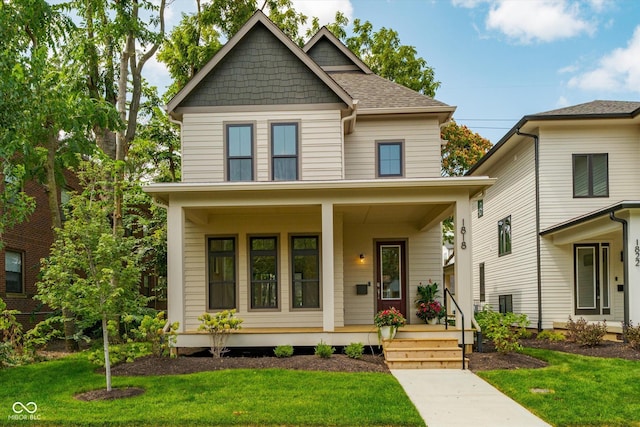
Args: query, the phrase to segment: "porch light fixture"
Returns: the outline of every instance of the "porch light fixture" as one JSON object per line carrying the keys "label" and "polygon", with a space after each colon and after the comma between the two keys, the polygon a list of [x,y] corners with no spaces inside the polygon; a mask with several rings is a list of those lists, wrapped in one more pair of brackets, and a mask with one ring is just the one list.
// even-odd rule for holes
{"label": "porch light fixture", "polygon": [[464,219],[462,219],[462,226],[460,232],[462,235],[461,249],[466,249],[467,246],[465,240],[466,228],[464,224]]}
{"label": "porch light fixture", "polygon": [[365,259],[365,255],[364,253],[360,253],[359,258],[361,263],[364,263]]}

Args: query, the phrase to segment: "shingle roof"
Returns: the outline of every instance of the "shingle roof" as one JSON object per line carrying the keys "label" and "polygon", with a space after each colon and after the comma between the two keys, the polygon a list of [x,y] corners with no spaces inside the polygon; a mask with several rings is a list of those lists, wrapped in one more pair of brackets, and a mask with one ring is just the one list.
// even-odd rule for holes
{"label": "shingle roof", "polygon": [[596,100],[591,102],[576,105],[554,110],[552,110],[535,114],[532,116],[585,116],[592,115],[596,116],[601,115],[622,115],[627,114],[632,115],[637,114],[640,110],[640,102]]}
{"label": "shingle roof", "polygon": [[449,105],[441,102],[383,78],[374,74],[367,74],[356,72],[332,72],[328,74],[354,99],[359,101],[358,105],[360,109],[374,108],[396,108],[419,107],[450,107]]}

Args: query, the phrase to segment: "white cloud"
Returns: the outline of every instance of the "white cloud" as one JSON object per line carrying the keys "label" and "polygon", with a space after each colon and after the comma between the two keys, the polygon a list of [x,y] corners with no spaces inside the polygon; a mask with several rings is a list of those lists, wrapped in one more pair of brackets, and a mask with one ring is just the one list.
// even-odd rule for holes
{"label": "white cloud", "polygon": [[486,20],[486,28],[500,31],[509,37],[521,43],[528,44],[535,41],[540,42],[549,42],[559,39],[569,38],[583,33],[592,34],[595,30],[595,23],[587,21],[580,16],[580,10],[578,2],[571,4],[564,0],[547,0],[533,1],[501,0],[492,4]]}
{"label": "white cloud", "polygon": [[622,91],[626,90],[634,92],[640,93],[640,26],[637,26],[632,37],[625,48],[617,48],[607,55],[603,56],[598,62],[597,68],[569,79],[569,87],[576,87],[585,90],[599,90]]}
{"label": "white cloud", "polygon": [[164,93],[167,87],[171,84],[171,80],[169,71],[164,63],[158,61],[155,55],[149,59],[145,65],[143,70],[144,76],[150,84],[157,87],[160,93]]}
{"label": "white cloud", "polygon": [[302,29],[301,34],[304,34],[310,26],[313,17],[318,17],[320,26],[322,26],[333,22],[337,11],[341,11],[349,20],[351,22],[353,18],[353,7],[350,0],[326,0],[322,1],[312,0],[293,0],[292,2],[295,10],[307,16],[308,18],[307,24]]}
{"label": "white cloud", "polygon": [[570,105],[570,104],[567,98],[563,96],[560,96],[556,102],[556,108],[562,108],[567,106]]}

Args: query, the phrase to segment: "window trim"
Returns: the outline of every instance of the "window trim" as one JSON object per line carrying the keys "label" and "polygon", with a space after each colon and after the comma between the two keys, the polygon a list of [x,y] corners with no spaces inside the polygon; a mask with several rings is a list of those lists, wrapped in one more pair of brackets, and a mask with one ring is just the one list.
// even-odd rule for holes
{"label": "window trim", "polygon": [[[498,221],[498,255],[499,257],[507,255],[512,253],[513,240],[512,229],[512,224],[511,215],[509,215]],[[509,225],[509,247],[508,252],[506,249],[501,237],[501,228],[506,221]]]}
{"label": "window trim", "polygon": [[[250,182],[256,180],[256,130],[257,122],[253,121],[251,122],[223,122],[224,136],[224,177],[227,182]],[[231,169],[230,166],[230,161],[234,159],[247,159],[247,156],[233,157],[229,157],[229,128],[234,127],[246,127],[250,127],[251,133],[251,154],[250,158],[251,162],[251,179],[247,181],[231,181],[230,176]]]}
{"label": "window trim", "polygon": [[[375,140],[375,168],[376,178],[403,178],[405,175],[405,139],[391,139],[389,140]],[[384,145],[400,145],[400,174],[381,174],[380,165],[380,147]]]}
{"label": "window trim", "polygon": [[[239,293],[239,261],[239,249],[238,244],[239,240],[237,235],[207,235],[205,237],[206,269],[206,289],[205,312],[218,312],[222,310],[236,309],[239,312],[239,301],[238,297]],[[233,239],[234,243],[234,267],[235,273],[234,296],[234,306],[225,308],[221,307],[211,308],[210,303],[210,282],[209,273],[210,269],[209,267],[210,255],[209,244],[210,240],[222,240],[225,239]]]}
{"label": "window trim", "polygon": [[[281,260],[280,252],[281,248],[279,234],[253,234],[251,235],[247,235],[247,283],[248,287],[247,292],[247,310],[251,312],[265,312],[281,311],[282,289],[281,283],[282,273],[280,264]],[[276,307],[259,307],[255,308],[252,306],[253,298],[252,257],[253,251],[251,245],[252,239],[267,239],[271,238],[275,239],[275,248],[274,252],[275,256],[276,274]]]}
{"label": "window trim", "polygon": [[[24,251],[11,248],[6,248],[4,252],[5,252],[4,266],[5,276],[5,294],[13,296],[22,296],[26,295],[25,268],[25,260],[26,254]],[[9,291],[7,287],[7,268],[6,257],[9,252],[17,254],[20,256],[20,270],[21,268],[20,277],[20,286],[21,290],[17,292],[13,291]]]}
{"label": "window trim", "polygon": [[[311,233],[307,234],[303,233],[291,233],[289,236],[289,251],[290,273],[290,290],[291,294],[290,301],[290,309],[293,311],[323,311],[323,291],[322,268],[322,239],[320,233]],[[294,304],[294,251],[293,238],[308,238],[313,237],[317,239],[318,277],[318,289],[319,307],[295,307]]]}
{"label": "window trim", "polygon": [[269,174],[271,181],[283,181],[285,182],[293,180],[276,180],[274,172],[275,170],[274,163],[274,159],[281,158],[294,158],[294,156],[288,155],[279,155],[277,156],[273,154],[274,150],[273,149],[274,140],[273,135],[275,126],[282,125],[294,125],[296,128],[296,173],[296,177],[294,181],[302,180],[302,176],[301,159],[302,155],[301,144],[301,120],[283,120],[281,121],[268,121],[269,131],[269,145],[268,143],[270,171]]}
{"label": "window trim", "polygon": [[[609,198],[609,180],[608,153],[587,153],[583,154],[579,153],[574,153],[572,156],[572,190],[573,198],[581,199],[588,198]],[[593,156],[605,156],[607,169],[606,170],[606,194],[602,195],[594,195],[593,168]],[[587,157],[587,165],[588,183],[587,182],[588,190],[588,195],[576,195],[576,188],[575,184],[576,172],[576,157]]]}

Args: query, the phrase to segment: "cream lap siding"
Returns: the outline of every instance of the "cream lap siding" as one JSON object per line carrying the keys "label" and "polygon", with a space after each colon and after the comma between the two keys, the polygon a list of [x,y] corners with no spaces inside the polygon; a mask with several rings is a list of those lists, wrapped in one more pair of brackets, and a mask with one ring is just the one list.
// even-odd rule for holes
{"label": "cream lap siding", "polygon": [[[540,132],[540,187],[541,231],[560,223],[618,202],[622,200],[638,200],[640,196],[640,188],[637,184],[640,180],[640,133],[636,127],[606,126],[561,128],[543,127]],[[572,154],[589,154],[592,153],[608,153],[609,197],[589,198],[573,198]]]}
{"label": "cream lap siding", "polygon": [[182,182],[226,182],[224,124],[229,123],[254,123],[254,163],[255,179],[261,181],[271,180],[270,137],[270,122],[295,122],[299,124],[300,137],[299,142],[299,178],[303,180],[330,180],[342,178],[342,148],[340,110],[322,110],[320,111],[270,111],[231,113],[197,113],[184,114],[182,130]]}
{"label": "cream lap siding", "polygon": [[[536,262],[534,151],[533,143],[526,140],[504,157],[500,164],[489,171],[488,175],[498,179],[495,185],[487,189],[483,197],[484,205],[484,213],[481,218],[477,218],[477,203],[473,203],[472,222],[473,296],[475,303],[479,303],[479,264],[485,262],[485,304],[489,304],[494,310],[498,310],[499,295],[512,295],[514,312],[527,314],[532,325],[537,323],[537,287]],[[511,215],[512,237],[511,253],[503,256],[498,255],[498,221]]]}
{"label": "cream lap siding", "polygon": [[404,141],[404,177],[409,178],[440,177],[441,171],[440,128],[436,119],[398,119],[358,117],[355,131],[345,137],[345,175],[347,179],[376,179],[376,141]]}

